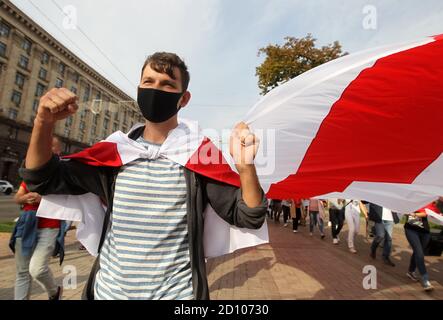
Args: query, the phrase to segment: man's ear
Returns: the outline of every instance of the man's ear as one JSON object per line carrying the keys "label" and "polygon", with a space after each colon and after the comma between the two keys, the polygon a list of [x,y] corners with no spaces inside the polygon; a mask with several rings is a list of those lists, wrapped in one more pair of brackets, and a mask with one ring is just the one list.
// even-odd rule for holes
{"label": "man's ear", "polygon": [[191,98],[191,93],[188,91],[186,91],[183,95],[179,104],[180,107],[183,108],[188,104]]}

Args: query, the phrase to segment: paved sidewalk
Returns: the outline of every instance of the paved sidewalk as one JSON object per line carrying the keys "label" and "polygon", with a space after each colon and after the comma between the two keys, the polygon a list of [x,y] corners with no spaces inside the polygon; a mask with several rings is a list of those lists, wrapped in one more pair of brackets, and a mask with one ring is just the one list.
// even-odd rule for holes
{"label": "paved sidewalk", "polygon": [[[385,266],[379,257],[376,261],[369,258],[369,245],[363,236],[359,236],[356,243],[358,254],[348,253],[345,241],[347,234],[346,226],[341,235],[342,242],[338,247],[331,244],[330,229],[326,229],[327,239],[321,240],[318,233],[311,238],[307,227],[299,227],[299,234],[292,233],[291,224],[286,228],[270,220],[269,225],[271,243],[250,249],[245,249],[229,255],[208,260],[207,268],[211,299],[357,299],[443,299],[443,257],[426,257],[430,279],[436,290],[430,294],[422,291],[420,284],[412,282],[405,276],[411,252],[400,226],[395,227],[393,239],[394,244],[393,261],[398,265],[394,267]],[[78,274],[78,288],[64,290],[64,299],[79,299],[94,259],[86,252],[77,250],[79,245],[74,239],[75,231],[70,231],[66,240],[67,244],[65,263],[60,267],[57,259],[52,259],[51,267],[57,279],[61,283],[64,275],[62,270],[69,265],[75,266]],[[0,233],[0,300],[12,299],[15,274],[15,266],[13,258],[7,246],[9,235]],[[362,268],[366,265],[374,265],[377,269],[377,290],[365,290],[362,284],[364,276]],[[32,299],[47,299],[46,294],[34,283]],[[377,253],[381,256],[381,250]]]}

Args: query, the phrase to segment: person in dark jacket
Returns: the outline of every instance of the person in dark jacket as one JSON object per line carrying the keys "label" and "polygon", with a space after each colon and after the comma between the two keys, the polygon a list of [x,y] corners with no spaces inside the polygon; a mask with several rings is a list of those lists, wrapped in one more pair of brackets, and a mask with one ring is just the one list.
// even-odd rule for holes
{"label": "person in dark jacket", "polygon": [[387,265],[394,267],[395,265],[390,258],[392,247],[392,236],[394,224],[400,223],[399,222],[398,214],[388,209],[373,203],[369,203],[369,207],[368,218],[375,223],[375,236],[371,245],[370,255],[374,260],[376,257],[376,251],[382,241],[383,241],[383,262]]}
{"label": "person in dark jacket", "polygon": [[[89,299],[209,299],[203,242],[203,211],[209,203],[221,218],[230,224],[242,228],[259,229],[265,221],[267,201],[260,186],[253,161],[257,152],[259,142],[243,122],[236,126],[231,137],[231,153],[240,176],[241,188],[225,184],[200,175],[165,158],[139,159],[119,168],[92,166],[75,161],[61,161],[50,154],[50,138],[56,122],[75,113],[77,109],[77,97],[67,89],[51,89],[41,98],[32,134],[25,165],[21,173],[30,190],[42,195],[55,194],[81,195],[90,192],[100,197],[107,207],[100,245],[100,254],[93,266],[83,297]],[[162,52],[149,56],[143,67],[138,93],[138,103],[146,122],[145,126],[131,132],[129,137],[141,144],[148,150],[159,148],[170,132],[178,126],[177,112],[189,102],[191,96],[188,90],[189,73],[183,61],[175,54]]]}
{"label": "person in dark jacket", "polygon": [[424,259],[425,255],[424,253],[431,239],[430,229],[426,209],[429,209],[437,213],[442,213],[443,211],[442,204],[443,206],[443,201],[437,200],[426,207],[418,210],[411,214],[405,215],[407,216],[407,220],[404,226],[405,235],[413,251],[411,257],[407,275],[412,281],[420,281],[415,272],[417,268],[421,277],[421,283],[425,291],[432,291],[434,288],[430,282]]}

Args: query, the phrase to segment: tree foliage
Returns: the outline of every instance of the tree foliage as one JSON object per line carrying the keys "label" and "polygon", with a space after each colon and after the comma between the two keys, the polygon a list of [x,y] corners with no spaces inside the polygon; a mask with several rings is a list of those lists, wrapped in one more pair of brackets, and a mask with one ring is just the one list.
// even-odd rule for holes
{"label": "tree foliage", "polygon": [[265,55],[266,57],[263,63],[256,68],[256,75],[259,78],[258,85],[263,95],[279,85],[313,68],[329,61],[347,54],[342,52],[342,48],[338,41],[320,48],[315,48],[315,40],[310,33],[305,37],[300,39],[293,37],[285,37],[286,42],[281,46],[277,44],[271,44],[263,48],[259,49],[258,55]]}

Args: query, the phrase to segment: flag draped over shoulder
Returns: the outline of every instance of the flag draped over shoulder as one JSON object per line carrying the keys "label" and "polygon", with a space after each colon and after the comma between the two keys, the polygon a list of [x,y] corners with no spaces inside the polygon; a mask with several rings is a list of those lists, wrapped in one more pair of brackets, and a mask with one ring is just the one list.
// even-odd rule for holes
{"label": "flag draped over shoulder", "polygon": [[413,42],[375,48],[342,57],[315,68],[275,88],[262,98],[249,112],[244,120],[254,130],[261,129],[275,132],[275,144],[267,147],[267,153],[258,155],[257,162],[274,161],[273,174],[263,174],[258,170],[261,183],[269,198],[342,198],[367,200],[399,212],[409,213],[435,200],[443,191],[443,34]]}
{"label": "flag draped over shoulder", "polygon": [[[128,136],[144,124],[137,124],[126,134],[120,131],[115,132],[106,139],[78,153],[64,157],[62,161],[78,161],[93,166],[120,167],[137,159],[144,158],[150,159],[165,158],[183,166],[199,174],[223,183],[239,187],[240,183],[239,176],[228,163],[223,154],[207,137],[203,136],[196,122],[180,118],[178,127],[171,131],[160,149],[148,149]],[[36,216],[63,220],[78,221],[77,238],[91,254],[97,255],[106,208],[97,195],[90,193],[82,195],[51,195],[43,196]],[[263,244],[268,242],[267,222],[259,229],[255,230],[240,228],[230,225],[217,215],[213,208],[208,204],[204,213],[204,230],[203,234],[205,257],[214,257],[229,253],[242,248]]]}

